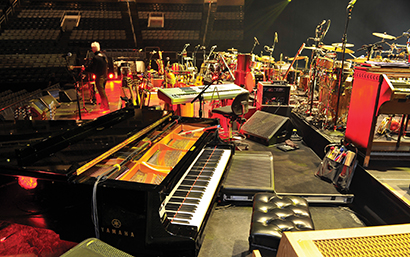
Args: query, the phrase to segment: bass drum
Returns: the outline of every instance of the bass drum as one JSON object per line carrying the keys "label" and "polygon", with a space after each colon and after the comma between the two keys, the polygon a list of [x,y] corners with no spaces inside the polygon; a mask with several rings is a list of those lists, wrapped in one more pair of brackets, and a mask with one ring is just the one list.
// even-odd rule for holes
{"label": "bass drum", "polygon": [[255,78],[254,74],[251,72],[250,72],[246,74],[245,79],[245,83],[244,85],[246,90],[250,91],[248,92],[253,92],[254,89],[256,85]]}

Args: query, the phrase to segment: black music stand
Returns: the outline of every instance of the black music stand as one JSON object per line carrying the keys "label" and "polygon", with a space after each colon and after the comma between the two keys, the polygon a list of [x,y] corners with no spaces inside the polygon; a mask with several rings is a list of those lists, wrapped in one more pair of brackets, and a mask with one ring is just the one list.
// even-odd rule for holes
{"label": "black music stand", "polygon": [[210,79],[212,80],[208,81],[204,79],[205,85],[204,89],[190,102],[193,103],[197,100],[199,99],[200,106],[199,109],[199,118],[202,118],[203,99],[203,95],[206,90],[213,84],[214,80]]}

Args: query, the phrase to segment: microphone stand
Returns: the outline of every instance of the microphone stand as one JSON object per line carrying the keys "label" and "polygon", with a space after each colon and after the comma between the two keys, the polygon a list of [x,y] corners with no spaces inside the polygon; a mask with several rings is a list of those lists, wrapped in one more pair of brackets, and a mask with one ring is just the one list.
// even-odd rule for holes
{"label": "microphone stand", "polygon": [[211,78],[211,81],[207,81],[207,83],[205,83],[205,87],[203,89],[191,102],[192,103],[199,99],[199,105],[200,103],[199,110],[199,118],[202,118],[202,112],[203,99],[203,95],[208,88],[212,85],[214,81]]}
{"label": "microphone stand", "polygon": [[353,7],[354,6],[349,4],[347,8],[346,9],[346,17],[345,28],[342,40],[342,55],[341,66],[340,70],[338,87],[337,96],[337,102],[335,114],[334,123],[334,131],[335,129],[336,131],[339,112],[339,106],[341,91],[343,75],[345,56],[346,45],[347,39],[347,31]]}
{"label": "microphone stand", "polygon": [[276,43],[276,39],[275,37],[273,44],[272,43],[272,48],[269,55],[269,60],[268,69],[271,76],[269,81],[273,82],[274,78],[274,70],[273,72],[274,66],[272,70],[272,60],[273,54],[275,47]]}
{"label": "microphone stand", "polygon": [[254,40],[254,43],[252,49],[250,53],[253,54],[254,48],[256,47],[257,43],[258,42]]}

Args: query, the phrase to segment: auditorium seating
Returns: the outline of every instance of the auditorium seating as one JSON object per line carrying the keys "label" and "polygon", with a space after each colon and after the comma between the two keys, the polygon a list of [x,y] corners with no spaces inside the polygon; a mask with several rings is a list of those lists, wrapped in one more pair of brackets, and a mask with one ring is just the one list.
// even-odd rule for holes
{"label": "auditorium seating", "polygon": [[[12,3],[7,0],[0,0],[0,83],[6,87],[12,87],[17,90],[28,86],[32,88],[45,87],[54,82],[71,83],[73,78],[67,72],[65,59],[66,53],[72,53],[78,60],[82,59],[90,48],[90,42],[99,41],[103,49],[159,49],[169,52],[169,56],[176,56],[183,48],[185,44],[189,43],[188,52],[192,52],[194,45],[202,44],[204,29],[207,17],[207,4],[202,2],[187,4],[166,2],[153,4],[149,3],[128,2],[48,1],[43,0],[25,1],[19,0]],[[218,51],[223,51],[237,45],[237,39],[243,38],[243,9],[236,7],[218,6],[215,17],[214,36],[206,44],[218,44]],[[61,22],[66,12],[76,12],[80,14],[80,23],[75,27],[67,31],[62,29]],[[158,28],[148,27],[149,14],[154,12],[161,12],[164,16],[164,27]],[[134,22],[130,23],[129,12]],[[115,58],[114,52],[110,57]],[[64,79],[68,81],[57,81]]]}

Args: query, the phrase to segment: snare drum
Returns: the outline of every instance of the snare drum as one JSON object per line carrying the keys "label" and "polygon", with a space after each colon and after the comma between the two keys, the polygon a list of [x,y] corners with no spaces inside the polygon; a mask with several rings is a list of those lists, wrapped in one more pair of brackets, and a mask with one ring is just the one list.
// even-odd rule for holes
{"label": "snare drum", "polygon": [[334,61],[331,59],[324,57],[318,57],[316,61],[316,64],[319,69],[323,69],[325,71],[331,72],[333,69],[334,65]]}

